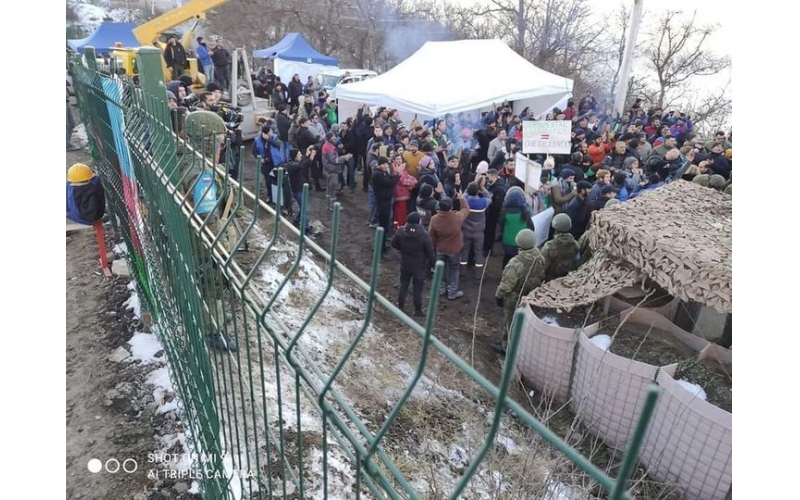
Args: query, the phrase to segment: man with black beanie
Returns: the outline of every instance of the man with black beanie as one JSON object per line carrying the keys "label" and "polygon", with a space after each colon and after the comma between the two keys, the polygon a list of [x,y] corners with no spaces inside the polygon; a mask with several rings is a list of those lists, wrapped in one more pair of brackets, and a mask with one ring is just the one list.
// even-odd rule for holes
{"label": "man with black beanie", "polygon": [[378,160],[378,169],[373,173],[371,181],[373,187],[378,215],[378,225],[384,229],[383,239],[381,245],[382,257],[386,257],[388,250],[387,240],[391,227],[391,213],[393,194],[394,189],[399,179],[400,175],[390,171],[390,162],[387,157],[381,156]]}
{"label": "man with black beanie", "polygon": [[404,308],[410,281],[413,277],[413,294],[414,316],[423,318],[425,314],[422,309],[422,293],[426,274],[434,265],[436,261],[436,256],[432,242],[428,234],[421,225],[421,217],[419,213],[413,212],[408,215],[405,225],[398,230],[391,243],[392,247],[400,251],[401,258],[400,279],[400,286],[398,296],[398,307],[402,310]]}

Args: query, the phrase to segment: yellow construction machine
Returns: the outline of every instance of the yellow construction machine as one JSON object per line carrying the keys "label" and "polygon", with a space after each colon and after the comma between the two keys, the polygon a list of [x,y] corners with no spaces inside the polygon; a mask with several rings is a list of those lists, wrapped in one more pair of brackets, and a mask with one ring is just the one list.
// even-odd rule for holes
{"label": "yellow construction machine", "polygon": [[[138,26],[133,30],[133,34],[142,46],[154,46],[164,50],[166,43],[160,38],[174,28],[190,20],[194,20],[193,26],[182,35],[181,43],[188,52],[194,41],[194,32],[200,21],[206,18],[206,12],[227,2],[230,0],[190,0],[184,4]],[[136,58],[135,48],[116,47],[111,55],[117,70],[129,75],[137,75]],[[183,73],[191,76],[193,83],[193,89],[198,90],[203,88],[205,83],[205,76],[198,70],[198,60],[192,56],[188,61],[188,66]],[[172,79],[171,73],[162,57],[162,64],[165,82]]]}

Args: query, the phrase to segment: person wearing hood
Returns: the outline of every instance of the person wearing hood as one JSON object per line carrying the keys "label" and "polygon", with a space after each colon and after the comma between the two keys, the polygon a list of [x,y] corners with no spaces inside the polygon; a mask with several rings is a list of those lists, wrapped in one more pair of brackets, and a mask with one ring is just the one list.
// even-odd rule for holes
{"label": "person wearing hood", "polygon": [[433,244],[428,233],[421,224],[421,217],[419,213],[413,212],[408,215],[405,223],[397,232],[391,242],[391,246],[400,252],[400,285],[398,295],[398,307],[403,311],[410,283],[413,278],[413,294],[414,316],[419,317],[424,317],[425,313],[422,308],[422,294],[426,275],[435,264],[436,258]]}
{"label": "person wearing hood", "polygon": [[417,185],[418,181],[407,172],[401,156],[394,156],[393,161],[394,172],[401,174],[394,189],[394,220],[395,226],[400,227],[405,225],[408,212],[408,202],[411,196],[411,190]]}
{"label": "person wearing hood", "polygon": [[502,228],[502,241],[504,253],[502,266],[505,267],[511,259],[517,254],[519,249],[516,244],[516,237],[519,232],[526,228],[534,230],[531,212],[526,200],[524,192],[521,188],[514,186],[509,189],[505,196],[503,204],[503,210],[500,217],[500,224]]}
{"label": "person wearing hood", "polygon": [[196,52],[198,61],[200,64],[206,77],[206,82],[214,81],[214,65],[212,57],[213,55],[213,50],[209,50],[204,40],[204,37],[197,37],[197,45]]}
{"label": "person wearing hood", "polygon": [[561,170],[560,176],[560,180],[556,181],[552,187],[551,192],[551,199],[555,214],[562,213],[564,212],[567,205],[575,196],[575,173],[570,169],[566,168]]}
{"label": "person wearing hood", "polygon": [[506,341],[511,330],[514,313],[519,303],[520,298],[528,295],[536,288],[541,285],[545,277],[546,262],[541,252],[535,247],[535,235],[533,230],[527,228],[521,230],[515,237],[515,245],[521,250],[508,263],[503,270],[501,279],[495,293],[495,297],[497,305],[504,308],[504,327],[499,341],[491,344],[491,349],[504,356],[506,348]]}
{"label": "person wearing hood", "polygon": [[461,252],[460,264],[462,277],[466,272],[466,268],[469,262],[470,254],[473,254],[475,280],[479,282],[482,275],[485,259],[483,251],[484,243],[486,216],[486,212],[490,205],[492,196],[485,188],[486,178],[482,176],[475,182],[471,182],[467,187],[466,201],[469,208],[469,213],[462,225],[462,231],[464,242]]}

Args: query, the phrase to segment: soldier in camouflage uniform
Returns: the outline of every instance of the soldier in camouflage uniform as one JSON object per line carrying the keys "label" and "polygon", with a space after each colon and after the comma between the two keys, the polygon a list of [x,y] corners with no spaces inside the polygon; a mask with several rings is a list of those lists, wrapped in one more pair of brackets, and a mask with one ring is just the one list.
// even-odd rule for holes
{"label": "soldier in camouflage uniform", "polygon": [[709,182],[709,187],[714,189],[718,191],[723,191],[726,186],[726,181],[724,177],[717,174],[715,174],[710,177]]}
{"label": "soldier in camouflage uniform", "polygon": [[[210,158],[213,164],[220,164],[220,149],[224,143],[227,130],[224,121],[215,113],[201,110],[190,113],[186,118],[185,125],[186,137],[193,149],[203,155],[202,160],[194,155],[183,154],[179,166],[184,193],[190,201],[193,197],[193,190],[199,177],[206,171],[212,170],[205,160]],[[212,257],[211,252],[196,235],[196,228],[190,227],[191,233],[194,237],[192,243],[193,249],[198,258],[198,280],[203,296],[204,309],[209,314],[204,314],[204,330],[210,333],[207,340],[213,348],[237,351],[237,340],[228,338],[223,332],[225,321],[225,305],[222,299],[227,282]],[[216,247],[230,252],[238,240],[235,227],[232,223],[225,227],[225,220],[220,218],[220,207],[224,207],[224,202],[219,204],[217,209],[200,217],[210,218],[207,227],[216,234],[223,233]],[[218,197],[224,199],[232,194],[223,192],[224,181],[218,172],[214,171]]]}
{"label": "soldier in camouflage uniform", "polygon": [[710,179],[710,175],[706,174],[701,174],[696,176],[695,176],[693,180],[691,181],[693,182],[700,185],[705,187],[709,187]]}
{"label": "soldier in camouflage uniform", "polygon": [[518,254],[512,258],[503,270],[502,277],[495,294],[497,305],[504,308],[505,317],[504,330],[501,342],[492,344],[490,348],[501,354],[505,354],[506,338],[510,331],[514,313],[521,297],[526,296],[543,282],[545,270],[545,261],[540,252],[535,246],[535,236],[533,231],[527,228],[522,230],[516,235],[515,242],[519,250]]}
{"label": "soldier in camouflage uniform", "polygon": [[577,265],[576,255],[579,251],[579,246],[570,231],[572,225],[570,217],[566,213],[556,214],[551,224],[556,233],[554,237],[544,245],[541,252],[546,262],[545,280],[547,281],[565,276],[575,269]]}

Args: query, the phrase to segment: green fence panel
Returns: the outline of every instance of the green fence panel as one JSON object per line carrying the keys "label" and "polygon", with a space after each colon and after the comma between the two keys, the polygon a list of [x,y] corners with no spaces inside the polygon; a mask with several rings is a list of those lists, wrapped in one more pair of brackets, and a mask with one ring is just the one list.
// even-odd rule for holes
{"label": "green fence panel", "polygon": [[[323,497],[330,495],[331,449],[335,445],[355,472],[352,496],[359,499],[365,491],[374,498],[422,498],[387,453],[383,443],[418,384],[434,350],[495,400],[487,436],[447,498],[459,498],[476,475],[498,432],[502,416],[510,412],[601,485],[612,499],[629,498],[628,481],[655,405],[657,388],[652,388],[617,480],[611,479],[508,396],[524,314],[517,310],[500,386],[494,386],[435,337],[432,331],[439,297],[432,293],[424,326],[415,322],[378,293],[381,229],[377,230],[369,283],[363,281],[337,259],[341,215],[339,203],[334,208],[330,249],[322,249],[260,200],[261,178],[257,174],[254,194],[229,177],[228,169],[211,161],[221,143],[213,137],[195,139],[206,130],[176,133],[167,103],[158,49],[143,48],[138,52],[139,85],[123,77],[101,73],[95,65],[93,49],[87,48],[85,58],[70,61],[81,119],[86,127],[93,167],[101,176],[114,229],[127,245],[129,263],[145,308],[152,315],[154,331],[164,346],[190,445],[197,454],[196,468],[206,472],[197,479],[206,498],[311,498],[308,471],[314,461],[304,440],[313,432],[321,435]],[[422,339],[417,367],[383,422],[372,432],[338,388],[336,383],[371,325],[377,305],[386,310]],[[328,371],[318,364],[301,342],[338,279],[365,295],[364,317],[358,329]],[[291,328],[276,311],[279,300],[297,278],[305,257],[325,262],[325,285],[312,293],[311,305],[299,326]],[[211,214],[200,214],[191,197],[203,168],[214,172],[218,194]],[[281,252],[288,258],[274,290],[266,290],[256,280],[262,265]],[[270,233],[261,250],[239,257],[264,227]],[[305,185],[300,227],[306,227],[308,190]],[[302,421],[303,410],[311,410],[319,419],[319,425]],[[436,264],[432,290],[436,290],[442,278],[443,264]],[[278,170],[280,186],[285,172]]]}

